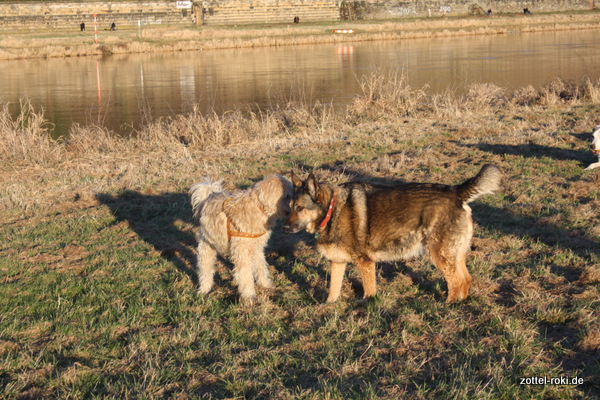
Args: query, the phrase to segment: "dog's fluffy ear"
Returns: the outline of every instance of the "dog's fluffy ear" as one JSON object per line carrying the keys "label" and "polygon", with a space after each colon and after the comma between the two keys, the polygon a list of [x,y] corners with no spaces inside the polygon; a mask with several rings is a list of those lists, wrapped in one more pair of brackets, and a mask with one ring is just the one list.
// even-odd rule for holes
{"label": "dog's fluffy ear", "polygon": [[317,197],[319,190],[319,185],[316,178],[313,173],[310,173],[309,177],[307,178],[306,185],[307,191],[313,200],[316,200],[318,196]]}
{"label": "dog's fluffy ear", "polygon": [[303,183],[301,179],[296,176],[292,170],[291,173],[291,179],[294,187],[297,188],[302,187]]}

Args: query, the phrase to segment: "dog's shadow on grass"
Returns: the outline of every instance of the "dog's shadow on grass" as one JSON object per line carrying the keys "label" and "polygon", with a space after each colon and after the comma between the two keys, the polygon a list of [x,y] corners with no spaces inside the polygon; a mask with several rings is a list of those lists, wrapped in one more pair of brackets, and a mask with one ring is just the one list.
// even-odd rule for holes
{"label": "dog's shadow on grass", "polygon": [[118,222],[126,221],[134,232],[143,240],[153,246],[160,256],[170,261],[182,272],[189,276],[194,283],[198,282],[197,275],[192,267],[195,263],[195,255],[193,249],[196,243],[195,230],[188,228],[192,223],[192,213],[187,194],[181,193],[145,194],[135,191],[128,190],[116,195],[104,193],[98,194],[96,197],[99,202],[108,206]]}
{"label": "dog's shadow on grass", "polygon": [[[105,193],[98,194],[96,197],[99,202],[109,207],[117,222],[125,221],[136,234],[144,241],[152,246],[159,253],[162,258],[171,262],[180,271],[186,274],[194,285],[198,286],[198,278],[195,267],[196,261],[197,227],[193,222],[192,211],[188,195],[184,193],[145,194],[135,191],[128,190],[116,195]],[[304,291],[310,290],[309,283],[299,274],[293,272],[286,261],[281,262],[281,255],[287,260],[293,259],[294,248],[304,239],[303,235],[293,235],[284,232],[280,223],[274,229],[272,236],[266,249],[268,262]],[[231,294],[228,298],[233,302],[237,301],[237,294],[228,287],[232,284],[231,273],[233,266],[228,259],[219,256],[219,260],[226,266],[225,280],[220,273],[215,273],[215,288],[227,287]],[[319,267],[309,265],[312,269],[324,274]],[[314,297],[320,298],[325,294],[315,292]]]}
{"label": "dog's shadow on grass", "polygon": [[[485,143],[477,144],[465,144],[457,142],[452,143],[462,147],[475,147],[482,151],[503,156],[516,156],[528,158],[550,158],[559,161],[569,161],[574,160],[579,162],[581,167],[585,168],[591,163],[597,161],[597,158],[591,151],[583,149],[567,149],[536,144],[532,143],[516,145],[498,144],[489,144]],[[591,135],[583,134],[572,134],[577,137],[581,140],[591,142]]]}
{"label": "dog's shadow on grass", "polygon": [[[283,221],[273,228],[273,232],[266,249],[266,257],[269,265],[274,266],[276,270],[284,275],[286,280],[297,286],[307,301],[321,303],[326,299],[328,292],[324,282],[327,282],[327,272],[318,261],[315,257],[316,251],[313,239],[310,234],[304,232],[292,234],[286,232],[283,228]],[[308,277],[315,274],[319,277],[311,281]],[[298,270],[294,267],[298,264],[302,264],[304,267]]]}

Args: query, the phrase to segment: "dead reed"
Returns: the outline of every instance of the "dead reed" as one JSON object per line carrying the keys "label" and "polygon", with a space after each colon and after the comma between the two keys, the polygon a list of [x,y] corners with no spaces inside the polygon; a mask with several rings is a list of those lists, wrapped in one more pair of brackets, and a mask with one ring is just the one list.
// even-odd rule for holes
{"label": "dead reed", "polygon": [[406,76],[400,72],[395,71],[386,75],[376,72],[365,76],[360,80],[361,95],[357,96],[349,108],[349,112],[360,118],[366,116],[370,118],[376,118],[386,116],[400,117],[413,114],[422,106],[426,97],[426,88],[416,89],[412,89]]}
{"label": "dead reed", "polygon": [[[195,168],[205,169],[209,161],[218,163],[208,169],[217,175],[226,162],[226,169],[235,170],[235,174],[243,175],[243,167],[231,167],[245,157],[266,152],[285,153],[301,146],[339,143],[349,136],[354,141],[366,140],[372,130],[380,131],[374,143],[385,145],[398,140],[398,131],[383,127],[384,123],[392,126],[415,125],[414,131],[430,129],[425,125],[439,121],[460,125],[459,131],[469,132],[486,126],[485,130],[495,132],[506,123],[488,123],[495,115],[505,114],[514,121],[507,127],[512,131],[529,131],[524,115],[535,115],[535,109],[559,108],[581,104],[597,105],[600,82],[586,79],[579,83],[566,83],[558,78],[539,90],[529,86],[507,94],[505,89],[489,84],[476,84],[460,95],[450,91],[443,94],[429,95],[426,88],[412,89],[402,74],[381,75],[375,72],[361,81],[362,93],[344,110],[337,110],[329,105],[311,104],[303,92],[288,97],[288,103],[271,110],[230,112],[223,115],[202,114],[196,106],[187,114],[153,120],[149,118],[145,127],[129,137],[122,137],[98,125],[84,126],[74,125],[67,136],[56,140],[52,138],[51,125],[44,120],[42,111],[37,112],[27,100],[21,101],[19,114],[13,119],[6,103],[0,111],[0,171],[24,171],[43,166],[32,180],[6,178],[14,184],[11,189],[21,193],[28,192],[23,187],[38,187],[39,199],[28,199],[22,206],[12,201],[3,205],[5,211],[35,210],[32,204],[52,204],[52,196],[65,196],[89,190],[89,195],[100,188],[144,185],[143,174],[150,174],[160,181],[167,178],[173,167],[189,171]],[[38,179],[47,179],[50,170],[60,191],[54,192],[51,186],[40,186]],[[521,141],[527,136],[507,134],[506,141]],[[560,125],[560,121],[552,119],[545,122],[545,126]]]}
{"label": "dead reed", "polygon": [[51,125],[43,117],[43,112],[36,112],[30,101],[26,99],[21,99],[19,107],[20,113],[13,119],[9,109],[9,104],[3,104],[0,110],[0,156],[7,165],[15,164],[36,165],[42,165],[60,161],[63,151],[62,146],[50,137]]}
{"label": "dead reed", "polygon": [[426,87],[413,90],[402,73],[380,74],[376,72],[363,78],[360,83],[362,93],[344,110],[336,110],[330,105],[314,104],[303,94],[289,96],[287,103],[270,110],[228,112],[222,115],[201,113],[197,105],[187,114],[153,120],[149,117],[147,124],[129,137],[122,137],[98,125],[83,126],[76,124],[72,126],[67,136],[56,140],[52,138],[52,126],[43,118],[43,111],[35,111],[28,99],[23,99],[18,107],[20,111],[14,119],[11,115],[8,104],[3,104],[0,110],[0,154],[4,160],[15,165],[59,164],[66,160],[103,155],[143,152],[194,150],[215,150],[252,143],[263,145],[297,142],[324,135],[328,137],[336,132],[350,129],[346,121],[375,121],[383,117],[396,121],[408,116],[434,116],[438,118],[485,115],[512,107],[512,113],[518,113],[520,107],[547,107],[559,104],[583,102],[594,104],[599,102],[600,82],[585,78],[580,82],[565,82],[557,78],[538,91],[530,86],[507,93],[505,89],[492,84],[473,84],[461,95],[450,91],[440,94],[429,95]]}

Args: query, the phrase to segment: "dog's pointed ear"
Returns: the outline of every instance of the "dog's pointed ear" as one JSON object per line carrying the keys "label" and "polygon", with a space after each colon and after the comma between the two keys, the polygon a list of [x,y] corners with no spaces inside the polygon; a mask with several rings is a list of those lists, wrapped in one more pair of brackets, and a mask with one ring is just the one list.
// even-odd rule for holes
{"label": "dog's pointed ear", "polygon": [[309,177],[307,178],[306,185],[307,191],[313,200],[317,199],[317,195],[319,190],[319,185],[316,178],[313,173],[310,173]]}
{"label": "dog's pointed ear", "polygon": [[303,183],[301,179],[296,176],[292,170],[291,173],[291,179],[294,187],[297,188],[302,187]]}

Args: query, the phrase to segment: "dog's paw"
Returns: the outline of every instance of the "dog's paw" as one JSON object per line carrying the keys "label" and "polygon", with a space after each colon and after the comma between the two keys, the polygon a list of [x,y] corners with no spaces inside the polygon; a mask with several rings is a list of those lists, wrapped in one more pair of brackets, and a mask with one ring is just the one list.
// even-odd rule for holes
{"label": "dog's paw", "polygon": [[245,296],[240,298],[240,302],[242,306],[246,307],[250,307],[255,305],[257,301],[257,297],[255,296]]}
{"label": "dog's paw", "polygon": [[269,279],[258,282],[258,284],[263,288],[270,289],[274,288],[274,286],[273,282]]}
{"label": "dog's paw", "polygon": [[590,170],[600,167],[600,163],[595,163],[591,164],[586,168],[584,169],[586,170]]}
{"label": "dog's paw", "polygon": [[366,296],[368,297],[363,297],[363,298],[356,301],[357,305],[361,305],[361,306],[373,301],[374,300],[374,296]]}
{"label": "dog's paw", "polygon": [[198,294],[201,295],[206,295],[210,293],[212,289],[212,287],[210,287],[200,286],[198,290]]}

